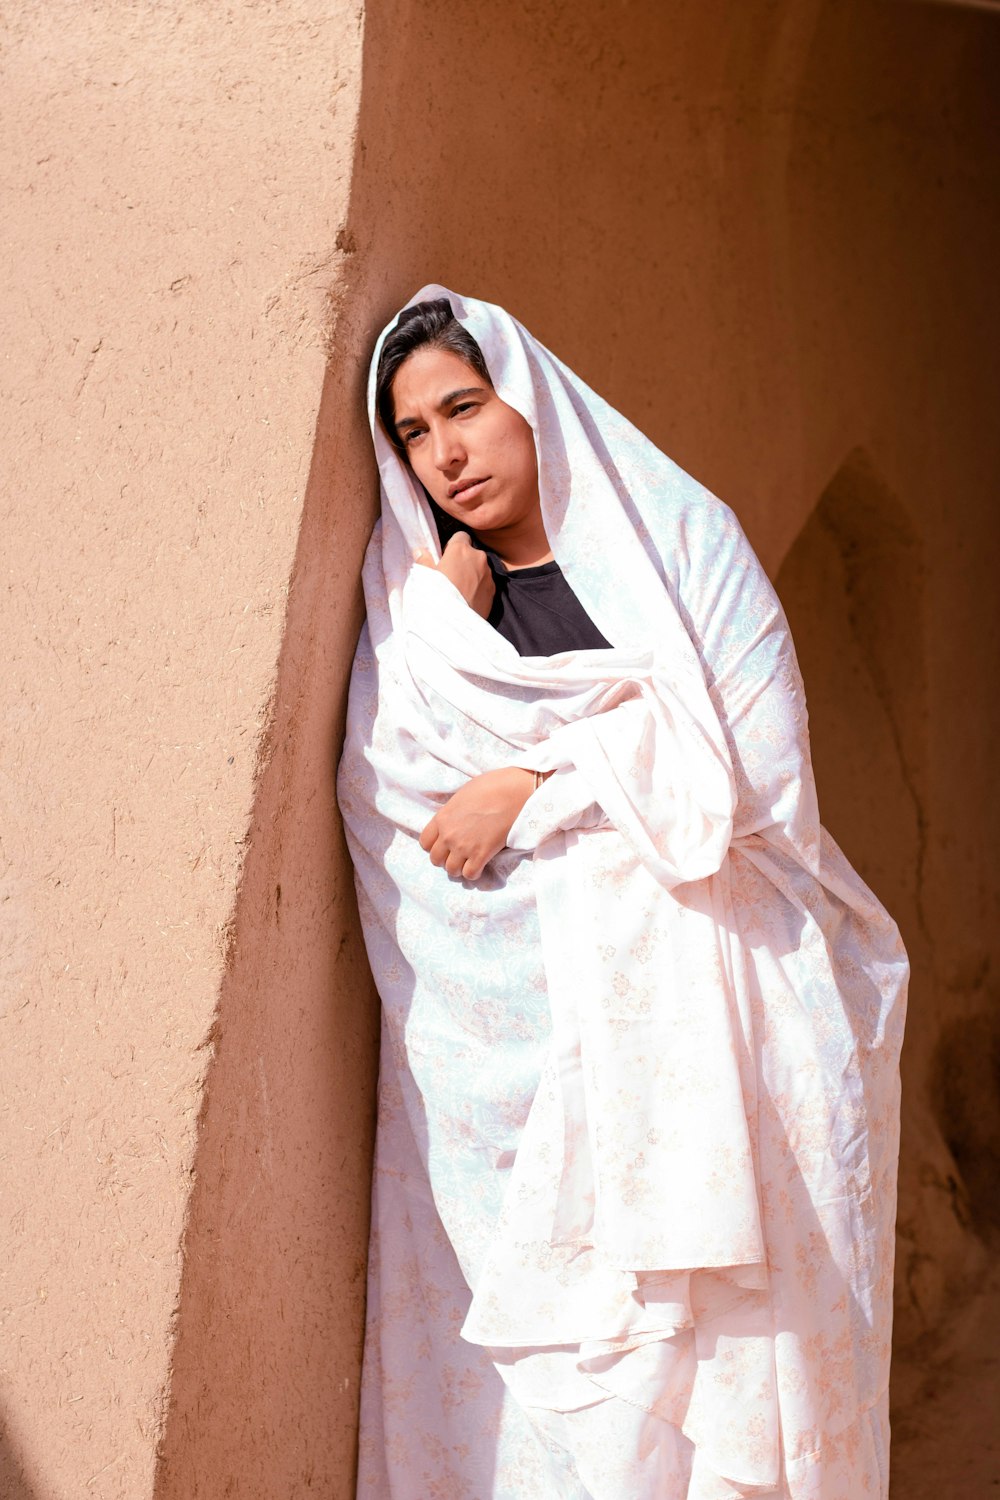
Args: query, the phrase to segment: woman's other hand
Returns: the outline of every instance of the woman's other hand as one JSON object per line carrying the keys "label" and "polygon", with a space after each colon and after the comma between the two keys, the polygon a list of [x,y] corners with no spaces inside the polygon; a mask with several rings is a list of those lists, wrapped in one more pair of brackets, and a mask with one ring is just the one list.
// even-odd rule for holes
{"label": "woman's other hand", "polygon": [[535,772],[519,767],[505,767],[473,777],[451,797],[423,829],[419,842],[435,866],[444,867],[449,875],[471,881],[478,879],[491,859],[504,847],[511,827],[535,786]]}
{"label": "woman's other hand", "polygon": [[452,536],[446,546],[439,564],[434,563],[428,552],[417,553],[415,560],[418,564],[432,568],[444,574],[463,596],[468,604],[483,618],[488,617],[494,598],[495,586],[486,553],[473,547],[468,533],[460,530]]}

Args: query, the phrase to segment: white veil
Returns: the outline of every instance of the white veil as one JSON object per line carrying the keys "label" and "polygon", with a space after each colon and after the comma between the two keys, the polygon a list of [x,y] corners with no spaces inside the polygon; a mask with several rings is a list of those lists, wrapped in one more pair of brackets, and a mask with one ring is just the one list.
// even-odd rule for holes
{"label": "white veil", "polygon": [[[444,297],[481,348],[498,394],[531,423],[537,447],[544,525],[556,560],[612,649],[521,658],[439,573],[412,564],[416,550],[441,551],[423,490],[382,431],[374,411],[375,353],[368,394],[383,509],[363,569],[368,620],[354,665],[347,739],[338,782],[362,917],[385,1017],[369,1345],[413,1255],[392,1250],[403,1137],[411,1182],[418,1175],[464,1276],[462,1337],[482,1349],[544,1439],[571,1454],[571,1468],[594,1498],[788,1496],[795,1500],[887,1493],[886,1403],[898,1127],[898,1052],[909,967],[895,925],[818,822],[805,704],[788,627],[774,592],[731,510],[667,458],[499,307],[430,285],[413,302]],[[455,882],[430,864],[416,836],[445,798],[473,774],[512,762],[557,772],[527,800],[508,848],[476,883]],[[470,1016],[523,1009],[535,1029],[537,1067],[514,1066],[514,1042],[482,1044],[502,1077],[510,1047],[515,1147],[493,1159],[478,1121],[498,1098],[486,1081],[477,1097],[477,1035],[465,1075],[435,1049],[455,1037],[464,1056]],[[385,1399],[398,1375],[366,1355],[369,1425],[379,1411],[380,1450],[360,1493],[418,1496],[425,1478],[408,1486],[405,1460],[393,1469],[386,1425],[435,1421]],[[533,956],[544,975],[545,1025],[524,978]]]}

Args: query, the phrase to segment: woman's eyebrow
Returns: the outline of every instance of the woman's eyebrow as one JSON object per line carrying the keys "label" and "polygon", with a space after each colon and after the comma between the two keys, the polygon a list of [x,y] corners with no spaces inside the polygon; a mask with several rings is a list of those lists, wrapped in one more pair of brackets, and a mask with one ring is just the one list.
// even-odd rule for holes
{"label": "woman's eyebrow", "polygon": [[[471,394],[485,394],[485,387],[477,386],[456,389],[443,396],[437,404],[437,409],[441,410],[462,397]],[[419,419],[413,416],[396,418],[395,425],[398,430],[407,425],[415,424]]]}

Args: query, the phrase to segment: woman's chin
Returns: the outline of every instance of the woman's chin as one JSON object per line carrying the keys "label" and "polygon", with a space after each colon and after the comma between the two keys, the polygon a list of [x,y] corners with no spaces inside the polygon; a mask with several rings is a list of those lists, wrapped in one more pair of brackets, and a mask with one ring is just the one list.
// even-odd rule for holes
{"label": "woman's chin", "polygon": [[496,508],[488,501],[481,504],[472,503],[456,518],[476,533],[500,533],[509,522],[509,518],[503,514],[498,514]]}

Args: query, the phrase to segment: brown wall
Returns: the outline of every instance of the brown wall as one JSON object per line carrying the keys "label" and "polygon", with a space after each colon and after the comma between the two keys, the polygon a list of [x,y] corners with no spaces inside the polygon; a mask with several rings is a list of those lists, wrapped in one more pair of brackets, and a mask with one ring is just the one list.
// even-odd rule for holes
{"label": "brown wall", "polygon": [[997,386],[1000,291],[989,269],[998,220],[1000,13],[899,5],[870,9],[859,46],[858,7],[828,7],[803,82],[822,107],[805,120],[790,161],[797,186],[789,279],[801,310],[822,333],[810,340],[809,427],[821,443],[836,411],[839,449],[808,519],[777,574],[805,671],[823,819],[901,923],[914,966],[907,1040],[897,1273],[897,1336],[901,1342],[936,1326],[982,1258],[980,1236],[991,1232],[1000,1177],[1000,1019],[996,1004],[998,886],[989,852],[999,832],[991,768],[997,727],[993,672],[998,628],[996,477],[1000,469],[1000,434],[989,412]]}
{"label": "brown wall", "polygon": [[[334,359],[325,385],[295,564],[263,775],[258,786],[201,1115],[168,1411],[155,1490],[156,1500],[352,1494],[365,1277],[378,1012],[357,920],[351,871],[335,810],[334,783],[350,663],[363,616],[358,585],[360,555],[371,527],[373,486],[361,375],[356,361]],[[369,336],[346,309],[338,325],[341,337],[358,349]]]}
{"label": "brown wall", "polygon": [[[662,446],[736,508],[786,601],[807,681],[824,821],[901,922],[915,965],[908,1045],[898,1327],[906,1339],[938,1323],[981,1256],[995,1138],[984,1043],[995,901],[984,809],[991,806],[991,703],[981,690],[992,621],[990,479],[997,469],[990,399],[996,383],[997,291],[988,277],[999,21],[985,11],[871,0],[559,0],[456,11],[441,0],[396,0],[366,13],[349,210],[314,135],[338,101],[327,141],[341,152],[358,84],[351,17],[283,38],[270,103],[258,88],[255,130],[280,129],[285,155],[265,153],[252,129],[233,168],[285,205],[249,237],[275,281],[283,245],[316,245],[312,287],[335,287],[328,310],[331,350],[304,504],[287,506],[281,545],[233,554],[235,516],[222,515],[199,561],[219,610],[196,610],[183,636],[167,707],[85,688],[143,775],[138,748],[152,704],[158,746],[180,713],[202,714],[156,792],[179,797],[175,846],[186,854],[195,843],[184,778],[210,780],[217,824],[232,842],[249,836],[240,896],[232,908],[237,856],[218,879],[214,906],[180,884],[166,905],[204,958],[171,1056],[186,1088],[162,1099],[168,1158],[188,1163],[197,1127],[197,1184],[190,1205],[157,1500],[311,1492],[349,1497],[372,1096],[372,1002],[330,799],[337,735],[359,611],[357,568],[375,507],[374,472],[361,415],[363,368],[377,327],[406,296],[430,279],[501,302]],[[269,497],[307,456],[304,391],[315,354],[295,342],[300,288],[287,271],[281,334],[264,360],[223,381],[209,359],[195,387],[177,358],[163,378],[171,405],[159,420],[175,438],[211,413],[210,428],[269,393],[272,448],[230,446],[234,495],[265,460]],[[265,616],[258,658],[244,654],[228,689],[209,668],[231,619],[227,580],[238,576],[250,613],[292,572],[270,732],[261,740],[278,616]],[[120,1087],[135,1092],[168,1054],[152,1046],[149,1016],[170,1008],[177,988],[164,944],[145,954],[146,928],[127,924],[105,950],[144,982],[143,1071],[126,1055]],[[35,1427],[56,1406],[71,1440],[64,1473],[91,1454],[74,1423],[73,1394],[51,1341],[25,1366],[19,1407]],[[160,588],[178,616],[176,596],[191,577],[160,535],[164,466],[146,446],[128,476],[161,554]],[[143,1309],[141,1275],[113,1303],[135,1339],[160,1329],[146,1384],[120,1359],[114,1367],[131,1404],[165,1377],[165,1318]],[[241,799],[221,799],[211,778],[217,721],[243,730]],[[159,1213],[171,1271],[156,1273],[164,1310],[176,1271],[183,1187],[141,1200]],[[87,1051],[71,1035],[61,1115],[87,1118]],[[47,494],[78,454],[71,397],[59,386],[59,445]],[[163,908],[165,878],[136,860],[126,899]],[[25,1166],[21,1187],[33,1223],[59,1244],[76,1228],[35,1202]],[[96,619],[112,608],[118,574],[83,565]],[[262,303],[244,298],[227,342],[266,336]],[[108,881],[70,823],[65,868]],[[52,587],[59,648],[72,638],[61,562]],[[91,1179],[79,1185],[79,1204],[106,1230],[108,1203]],[[52,1016],[36,1018],[41,1071],[55,1079]],[[135,1475],[148,1475],[154,1422],[130,1438]],[[25,530],[23,576],[36,585],[42,533]],[[170,806],[159,800],[141,830],[163,848]],[[206,1021],[219,988],[211,1066],[201,1095]],[[205,287],[204,318],[232,299],[220,278]],[[223,974],[213,931],[231,914],[232,944]],[[123,513],[108,511],[105,550],[125,545]],[[39,272],[43,307],[55,306],[56,264]],[[46,785],[57,785],[60,739],[44,750]],[[134,663],[158,662],[156,636],[142,635]],[[153,1147],[140,1139],[135,1170],[153,1174]],[[180,203],[150,233],[159,254]],[[149,404],[120,392],[135,429]],[[96,769],[84,779],[95,805],[108,800]],[[215,115],[201,115],[192,139],[213,139]],[[268,764],[249,803],[254,751]],[[124,1047],[121,1017],[108,1022],[110,1049]],[[110,1140],[120,1155],[130,1139],[121,1117]],[[42,646],[29,658],[38,680],[50,667]],[[82,1282],[94,1284],[94,1254],[82,1262]],[[36,389],[47,390],[54,371],[40,367]]]}

